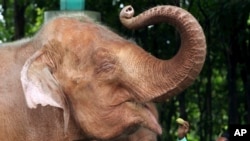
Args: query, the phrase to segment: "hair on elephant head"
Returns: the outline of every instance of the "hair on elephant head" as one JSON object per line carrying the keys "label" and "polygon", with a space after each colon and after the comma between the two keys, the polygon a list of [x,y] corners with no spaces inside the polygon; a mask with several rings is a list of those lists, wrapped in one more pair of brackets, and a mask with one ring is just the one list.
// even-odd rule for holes
{"label": "hair on elephant head", "polygon": [[162,130],[151,107],[151,102],[157,101],[159,102],[174,96],[190,86],[198,75],[204,63],[206,52],[206,46],[205,39],[202,28],[194,17],[186,11],[180,8],[172,6],[158,6],[148,10],[133,18],[133,7],[129,6],[123,9],[120,14],[121,22],[128,28],[134,29],[161,22],[171,23],[180,32],[181,40],[181,46],[177,54],[169,60],[161,60],[150,55],[135,43],[129,41],[121,37],[110,30],[106,27],[95,23],[89,20],[80,21],[76,19],[68,17],[58,17],[45,24],[39,32],[26,44],[21,46],[26,47],[34,50],[32,55],[27,55],[21,73],[21,80],[27,104],[29,108],[36,108],[39,103],[43,106],[48,105],[62,109],[64,114],[64,124],[65,132],[68,132],[67,127],[69,122],[73,120],[78,124],[81,129],[83,136],[87,139],[108,140],[128,135],[144,128],[149,130],[157,134],[161,134]]}

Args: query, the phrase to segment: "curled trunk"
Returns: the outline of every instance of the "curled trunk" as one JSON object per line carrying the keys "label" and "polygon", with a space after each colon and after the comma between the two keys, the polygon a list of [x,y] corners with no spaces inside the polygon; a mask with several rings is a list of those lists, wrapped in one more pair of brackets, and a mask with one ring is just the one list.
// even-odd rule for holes
{"label": "curled trunk", "polygon": [[137,72],[138,80],[144,80],[142,81],[136,81],[132,83],[140,83],[138,90],[140,100],[142,101],[159,100],[164,100],[173,96],[179,93],[191,85],[200,72],[203,66],[205,60],[206,52],[206,42],[204,34],[202,29],[197,20],[188,12],[178,7],[172,6],[158,6],[148,10],[133,18],[134,11],[131,6],[127,6],[121,11],[120,15],[120,19],[123,24],[128,28],[132,29],[136,29],[161,22],[165,22],[170,24],[177,28],[180,34],[181,40],[181,46],[178,52],[175,56],[168,60],[161,60],[154,57],[145,53],[139,63],[137,62],[139,70]]}

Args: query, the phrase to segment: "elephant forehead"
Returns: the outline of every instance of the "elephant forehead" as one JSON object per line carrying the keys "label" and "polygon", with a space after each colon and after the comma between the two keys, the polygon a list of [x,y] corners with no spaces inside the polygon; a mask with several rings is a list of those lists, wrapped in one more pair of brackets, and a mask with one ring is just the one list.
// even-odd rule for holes
{"label": "elephant forehead", "polygon": [[42,34],[45,35],[44,41],[50,40],[55,38],[59,41],[65,46],[74,50],[74,52],[85,48],[102,47],[107,47],[112,48],[115,46],[122,46],[121,44],[127,43],[128,41],[124,39],[110,30],[106,27],[102,25],[97,24],[89,20],[80,20],[72,18],[64,17],[60,17],[53,20],[47,24],[43,27]]}
{"label": "elephant forehead", "polygon": [[43,36],[42,40],[43,38],[46,42],[48,40],[55,39],[63,43],[64,44],[70,43],[71,47],[72,47],[81,42],[87,44],[90,42],[95,35],[96,33],[95,25],[88,22],[81,22],[73,18],[69,18],[61,17],[59,18],[57,18],[44,25],[41,31],[43,33],[39,34],[39,36]]}
{"label": "elephant forehead", "polygon": [[87,26],[79,26],[75,27],[71,26],[68,27],[63,29],[62,30],[60,34],[58,34],[59,38],[60,41],[61,39],[61,42],[64,42],[66,46],[70,48],[74,48],[78,50],[79,49],[83,49],[85,47],[89,47],[93,46],[93,43],[97,37],[96,32],[94,28],[86,25]]}

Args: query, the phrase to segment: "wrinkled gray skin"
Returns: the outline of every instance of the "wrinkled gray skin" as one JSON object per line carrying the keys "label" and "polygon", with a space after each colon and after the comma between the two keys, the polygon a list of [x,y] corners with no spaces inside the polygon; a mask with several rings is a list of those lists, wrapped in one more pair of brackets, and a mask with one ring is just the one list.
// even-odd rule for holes
{"label": "wrinkled gray skin", "polygon": [[160,102],[172,97],[179,93],[191,85],[199,73],[204,63],[206,52],[206,47],[205,38],[201,27],[194,17],[185,10],[171,6],[159,6],[151,9],[133,18],[133,7],[128,6],[123,9],[120,14],[121,21],[126,27],[134,29],[161,22],[166,22],[172,24],[180,32],[181,40],[181,46],[178,53],[174,57],[169,60],[160,60],[150,55],[137,45],[117,35],[105,27],[95,23],[85,17],[80,20],[78,19],[66,17],[58,17],[45,24],[37,34],[32,38],[11,43],[2,44],[0,50],[0,60],[1,64],[0,73],[0,140],[13,141],[37,141],[88,140],[121,140],[125,138],[129,140],[130,136],[139,136],[141,130],[146,130],[154,134],[161,134],[162,130],[151,107],[152,102],[156,101]]}

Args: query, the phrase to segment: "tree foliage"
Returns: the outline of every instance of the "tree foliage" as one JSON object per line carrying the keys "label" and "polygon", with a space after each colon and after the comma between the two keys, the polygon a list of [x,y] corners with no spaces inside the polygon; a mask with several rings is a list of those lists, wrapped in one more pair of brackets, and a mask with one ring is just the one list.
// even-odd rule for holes
{"label": "tree foliage", "polygon": [[[171,140],[176,140],[176,131],[177,125],[174,120],[178,117],[182,117],[190,122],[191,126],[191,130],[188,137],[190,141],[212,141],[230,124],[250,124],[250,25],[250,0],[211,0],[207,1],[203,0],[143,0],[139,1],[127,0],[86,0],[86,9],[100,12],[102,16],[102,23],[106,25],[116,32],[128,38],[132,38],[147,51],[161,59],[167,59],[174,55],[178,49],[180,42],[179,36],[176,30],[172,27],[165,24],[161,24],[148,27],[138,30],[129,30],[123,27],[119,21],[118,15],[122,7],[129,4],[133,6],[137,14],[151,7],[158,5],[173,5],[181,7],[189,11],[198,19],[204,30],[207,41],[207,55],[204,67],[199,77],[194,84],[181,94],[166,102],[158,105],[160,116],[160,122],[163,128],[163,133],[159,138],[160,141]],[[39,28],[43,22],[43,13],[47,10],[59,10],[59,0],[53,0],[48,1],[38,0],[1,0],[0,13],[4,16],[0,21],[0,41],[5,42],[33,35]]]}

